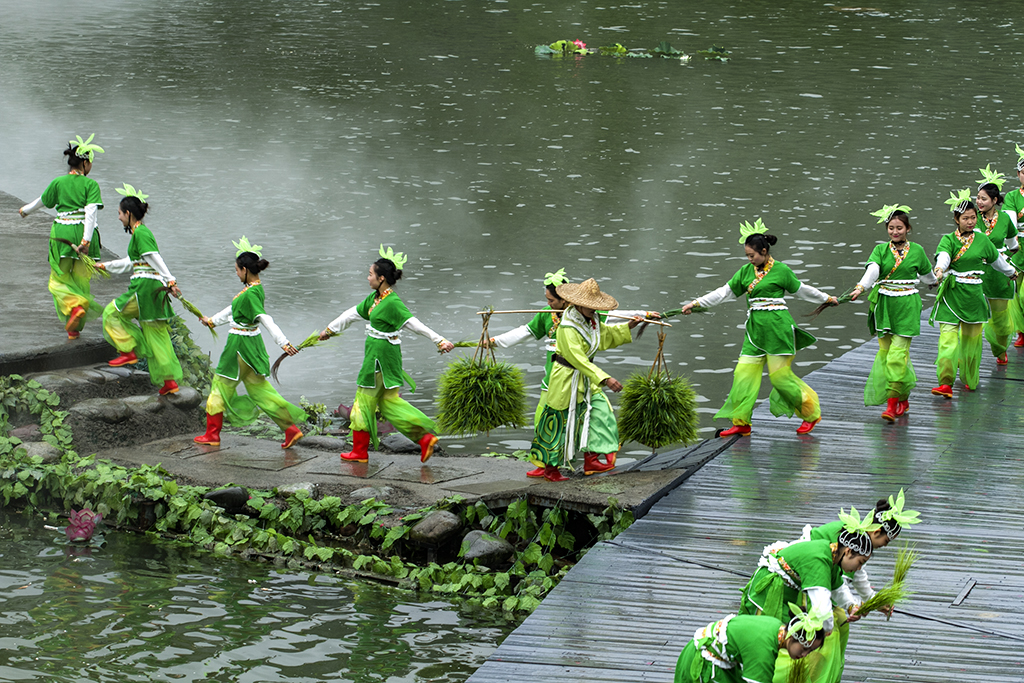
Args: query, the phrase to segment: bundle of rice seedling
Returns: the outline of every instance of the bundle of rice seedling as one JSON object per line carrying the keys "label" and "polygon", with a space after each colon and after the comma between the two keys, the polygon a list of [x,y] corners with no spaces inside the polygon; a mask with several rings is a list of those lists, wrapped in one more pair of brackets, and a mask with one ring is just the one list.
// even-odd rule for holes
{"label": "bundle of rice seedling", "polygon": [[[178,301],[182,304],[183,308],[190,313],[200,319],[205,317],[197,306],[183,297],[178,297]],[[155,290],[159,293],[163,293],[165,300],[170,301],[170,292],[171,288],[168,286],[164,286]],[[213,327],[208,327],[214,339],[218,339],[219,336]]]}
{"label": "bundle of rice seedling", "polygon": [[[682,314],[682,308],[676,308],[661,313],[662,320],[672,317]],[[701,314],[710,312],[710,308],[702,306],[695,306],[690,309],[691,314]]]}
{"label": "bundle of rice seedling", "polygon": [[[838,297],[836,305],[847,303],[851,301],[851,297],[856,287],[852,287]],[[811,313],[806,316],[810,319],[814,319],[827,308],[834,305],[826,302],[815,308]]]}
{"label": "bundle of rice seedling", "polygon": [[[108,279],[112,276],[104,269],[97,268],[96,261],[84,252],[78,252],[79,260],[88,268],[90,274],[90,278],[96,275]],[[53,237],[52,239],[56,241],[72,247],[79,246],[66,239]]]}
{"label": "bundle of rice seedling", "polygon": [[475,340],[471,341],[462,341],[456,342],[452,345],[456,348],[474,348],[478,346],[479,342]]}
{"label": "bundle of rice seedling", "polygon": [[[322,342],[319,331],[315,331],[295,347],[297,351],[316,346]],[[288,357],[288,353],[284,353],[276,360],[271,369],[271,375],[274,381],[279,383],[277,374],[280,366],[284,359]],[[331,336],[335,336],[333,333]]]}
{"label": "bundle of rice seedling", "polygon": [[663,355],[665,333],[659,330],[659,349],[654,363],[649,373],[632,375],[624,385],[620,400],[618,424],[620,442],[636,441],[655,450],[674,443],[690,444],[697,441],[697,428],[699,421],[696,411],[696,393],[684,377],[672,377],[669,373]]}
{"label": "bundle of rice seedling", "polygon": [[893,582],[901,584],[905,582],[910,570],[919,557],[919,553],[916,550],[916,545],[908,545],[904,544],[898,549],[894,567]]}
{"label": "bundle of rice seedling", "polygon": [[859,615],[865,616],[873,611],[884,610],[889,610],[897,604],[906,601],[912,593],[906,589],[906,582],[909,572],[919,555],[914,546],[901,546],[897,553],[892,581],[873,596],[861,604],[857,611]]}
{"label": "bundle of rice seedling", "polygon": [[790,660],[790,665],[787,678],[787,683],[807,683],[810,681],[811,667],[806,657],[798,660]]}

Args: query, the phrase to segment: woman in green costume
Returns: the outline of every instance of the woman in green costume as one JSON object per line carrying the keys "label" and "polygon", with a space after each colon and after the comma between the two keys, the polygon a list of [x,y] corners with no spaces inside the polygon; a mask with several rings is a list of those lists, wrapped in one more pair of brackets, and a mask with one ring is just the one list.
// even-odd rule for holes
{"label": "woman in green costume", "polygon": [[[1002,209],[1012,221],[1015,229],[1019,230],[1020,224],[1024,219],[1024,150],[1017,144],[1016,149],[1018,157],[1016,164],[1016,172],[1020,184],[1020,188],[1008,192],[1004,197]],[[1015,347],[1024,347],[1024,304],[1021,299],[1022,295],[1021,279],[1018,275],[1016,296],[1011,300],[1008,307],[1012,328],[1016,332]],[[1019,249],[1013,256],[1012,263],[1020,269],[1024,269],[1024,253]]]}
{"label": "woman in green costume", "polygon": [[878,338],[879,348],[867,380],[864,393],[864,405],[888,404],[881,418],[893,422],[909,409],[909,396],[917,381],[909,351],[912,338],[919,335],[922,301],[916,286],[919,281],[929,285],[935,282],[931,264],[923,247],[909,241],[908,236],[912,228],[908,214],[909,206],[888,205],[873,214],[885,225],[891,241],[876,246],[869,256],[865,273],[850,295],[854,301],[866,290],[870,290],[868,324],[870,333]]}
{"label": "woman in green costume", "polygon": [[[285,432],[282,448],[289,448],[304,436],[297,425],[308,419],[304,411],[285,400],[267,379],[270,372],[269,358],[258,326],[263,327],[289,356],[298,353],[264,309],[265,295],[259,274],[270,265],[262,256],[262,246],[251,245],[244,235],[239,242],[233,242],[236,248],[235,273],[244,287],[234,298],[230,306],[211,317],[201,317],[201,322],[212,329],[216,326],[231,323],[230,332],[216,369],[206,406],[207,428],[204,434],[193,439],[197,443],[215,446],[220,444],[220,434],[225,418],[232,425],[246,425],[255,421],[261,408]],[[244,384],[248,395],[239,396],[235,393],[240,382]]]}
{"label": "woman in green costume", "polygon": [[752,227],[749,223],[742,224],[740,240],[749,263],[741,268],[726,285],[682,306],[682,313],[687,316],[695,306],[709,307],[747,294],[748,310],[744,341],[734,375],[732,388],[725,404],[715,417],[731,419],[734,426],[721,432],[720,437],[751,434],[751,417],[758,394],[763,370],[766,363],[773,388],[769,399],[772,415],[799,415],[803,421],[797,431],[798,435],[810,433],[821,419],[820,404],[816,393],[791,370],[796,351],[816,342],[814,337],[796,326],[783,297],[788,293],[810,302],[836,304],[836,299],[809,285],[801,283],[791,269],[771,256],[768,250],[778,241],[758,219]]}
{"label": "woman in green costume", "polygon": [[176,393],[178,389],[177,381],[183,376],[181,365],[176,356],[170,336],[169,322],[175,315],[165,292],[168,288],[174,296],[180,296],[180,290],[162,258],[154,234],[142,221],[148,210],[147,195],[142,194],[129,184],[116,190],[123,196],[118,209],[118,217],[127,233],[131,234],[126,258],[98,264],[97,267],[118,274],[132,272],[128,291],[108,304],[103,313],[103,335],[119,352],[119,356],[108,362],[113,367],[135,364],[142,358],[146,358],[151,382],[160,388],[159,395]]}
{"label": "woman in green costume", "polygon": [[771,683],[776,672],[776,662],[783,652],[792,660],[799,660],[821,647],[824,639],[821,617],[797,610],[799,614],[787,623],[770,616],[730,615],[697,630],[693,638],[682,651],[677,661],[674,683]]}
{"label": "woman in green costume", "polygon": [[[991,316],[982,329],[998,365],[1008,365],[1007,351],[1013,326],[1009,311],[1009,303],[1016,298],[1015,278],[1009,279],[986,264],[982,275],[983,289],[991,311]],[[977,205],[984,233],[1009,262],[1019,249],[1016,227],[1007,213],[1000,209],[1004,200],[1000,193],[1005,177],[986,168],[979,170],[983,175],[976,198]]]}
{"label": "woman in green costume", "polygon": [[[618,304],[614,297],[602,292],[593,278],[580,283],[567,283],[556,287],[557,295],[570,304],[565,310],[556,334],[556,346],[546,400],[531,446],[530,461],[538,468],[544,467],[543,475],[548,481],[558,482],[568,480],[559,470],[559,466],[570,466],[578,449],[584,452],[584,475],[612,470],[619,445],[617,422],[603,387],[618,393],[622,388],[622,384],[595,365],[593,359],[598,351],[616,347],[632,341],[631,330],[643,320],[638,315],[626,325],[608,325],[601,321],[598,311],[616,309]],[[605,462],[600,461],[600,455],[606,455]]]}
{"label": "woman in green costume", "polygon": [[[546,398],[556,347],[556,335],[562,312],[569,304],[558,296],[556,287],[569,282],[563,268],[553,273],[547,273],[544,282],[547,305],[542,312],[538,312],[530,322],[489,339],[493,346],[505,348],[533,339],[537,340],[544,339],[546,352],[545,372],[541,382],[541,394],[535,413],[534,425],[536,429],[546,404]],[[660,319],[660,314],[649,311],[614,311],[615,315],[631,317],[638,315],[653,319]],[[544,467],[538,467],[526,473],[528,477],[535,478],[544,477]],[[602,322],[606,322],[606,316],[599,311]]]}
{"label": "woman in green costume", "polygon": [[91,292],[89,271],[79,258],[80,251],[84,251],[95,260],[100,257],[100,237],[97,228],[97,211],[103,207],[99,186],[95,180],[88,178],[96,152],[103,153],[103,149],[92,143],[93,134],[86,141],[77,136],[64,151],[69,167],[68,173],[53,180],[40,197],[19,209],[20,216],[24,217],[44,206],[57,209],[57,216],[52,224],[49,243],[49,262],[51,269],[48,285],[58,316],[64,324],[69,339],[76,340],[86,321],[99,316]]}
{"label": "woman in green costume", "polygon": [[379,252],[381,257],[370,266],[367,280],[373,292],[359,304],[345,311],[321,333],[320,338],[326,339],[343,331],[356,321],[367,320],[363,363],[358,376],[356,395],[351,411],[352,451],[340,454],[342,460],[368,463],[368,449],[371,442],[377,447],[376,417],[377,409],[401,433],[421,447],[421,462],[426,462],[432,455],[437,442],[436,425],[420,411],[400,397],[399,390],[405,382],[415,392],[415,383],[402,367],[401,331],[407,329],[433,341],[441,353],[448,353],[455,346],[419,321],[398,297],[392,288],[402,276],[402,268],[408,260],[403,253],[394,253],[390,246],[386,251],[381,244]]}
{"label": "woman in green costume", "polygon": [[976,230],[977,208],[971,200],[969,189],[955,193],[951,192],[951,198],[945,202],[951,206],[956,230],[942,237],[937,248],[935,274],[942,281],[929,322],[940,322],[939,350],[936,362],[939,385],[931,390],[932,394],[950,399],[953,395],[952,385],[956,378],[958,370],[965,389],[969,391],[978,389],[982,346],[982,326],[992,315],[985,296],[982,277],[987,264],[1006,277],[1015,277],[1015,272],[989,239]]}

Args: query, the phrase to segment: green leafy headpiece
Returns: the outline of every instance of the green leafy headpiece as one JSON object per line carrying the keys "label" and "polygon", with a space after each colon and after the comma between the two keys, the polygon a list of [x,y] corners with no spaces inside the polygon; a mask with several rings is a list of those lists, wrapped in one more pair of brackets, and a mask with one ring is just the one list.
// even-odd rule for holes
{"label": "green leafy headpiece", "polygon": [[383,258],[387,259],[393,262],[398,270],[401,270],[408,261],[408,257],[402,252],[394,252],[391,246],[385,249],[382,243],[379,249],[379,255]]}
{"label": "green leafy headpiece", "polygon": [[879,210],[871,213],[870,215],[878,217],[878,223],[882,223],[887,224],[897,210],[908,213],[912,210],[908,205],[900,205],[894,204],[892,205],[885,205]]}
{"label": "green leafy headpiece", "polygon": [[958,192],[950,191],[950,198],[944,202],[950,206],[950,210],[955,213],[963,213],[972,203],[971,194],[969,189],[963,189]]}
{"label": "green leafy headpiece", "polygon": [[905,501],[904,491],[902,487],[896,497],[888,496],[889,509],[874,512],[874,517],[884,530],[889,538],[893,539],[898,536],[903,526],[916,524],[920,522],[920,512],[904,509]]}
{"label": "green leafy headpiece", "polygon": [[985,168],[979,170],[983,177],[978,181],[979,185],[979,190],[987,184],[995,184],[1000,193],[1007,177],[1004,174],[991,170],[989,163]]}
{"label": "green leafy headpiece", "polygon": [[262,251],[263,247],[260,245],[254,245],[249,242],[246,236],[243,235],[239,241],[231,241],[237,250],[236,254],[236,258],[246,252],[251,252],[262,258]]}
{"label": "green leafy headpiece", "polygon": [[753,224],[746,222],[741,223],[740,228],[740,234],[739,243],[743,245],[748,237],[753,234],[763,234],[767,233],[767,227],[763,224],[762,219],[758,218]]}
{"label": "green leafy headpiece", "polygon": [[544,285],[551,285],[556,287],[569,282],[564,267],[555,272],[549,272],[545,274]]}
{"label": "green leafy headpiece", "polygon": [[1021,171],[1024,170],[1024,148],[1023,150],[1018,143],[1015,147],[1016,152],[1018,155],[1018,160],[1016,166],[1017,171]]}
{"label": "green leafy headpiece", "polygon": [[94,161],[94,152],[104,153],[104,151],[100,146],[91,143],[96,134],[94,132],[89,138],[83,141],[81,137],[76,135],[76,139],[69,141],[69,146],[74,148],[76,156],[80,158],[87,159],[91,162]]}
{"label": "green leafy headpiece", "polygon": [[788,603],[791,611],[796,615],[791,620],[787,628],[787,634],[799,642],[804,648],[809,649],[813,647],[817,633],[823,629],[825,619],[831,613],[822,613],[812,607],[809,612],[804,612],[800,607],[793,603]]}
{"label": "green leafy headpiece", "polygon": [[855,508],[851,507],[849,515],[841,509],[838,516],[843,523],[843,528],[838,537],[838,543],[842,546],[848,547],[856,553],[860,555],[870,556],[873,549],[873,544],[868,533],[880,529],[882,524],[874,521],[873,512],[868,512],[862,519]]}
{"label": "green leafy headpiece", "polygon": [[115,188],[118,193],[126,197],[137,197],[143,204],[149,195],[142,193],[131,185],[126,183],[124,183],[122,188]]}

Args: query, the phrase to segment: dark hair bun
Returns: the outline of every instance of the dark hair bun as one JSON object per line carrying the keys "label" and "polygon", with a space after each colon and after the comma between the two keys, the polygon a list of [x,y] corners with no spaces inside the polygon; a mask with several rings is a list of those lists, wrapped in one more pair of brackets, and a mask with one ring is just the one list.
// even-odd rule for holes
{"label": "dark hair bun", "polygon": [[769,245],[774,246],[777,242],[777,237],[773,235],[765,233],[764,237],[766,241],[767,241]]}
{"label": "dark hair bun", "polygon": [[253,252],[244,252],[236,257],[236,263],[239,267],[244,269],[255,275],[269,267],[269,262]]}

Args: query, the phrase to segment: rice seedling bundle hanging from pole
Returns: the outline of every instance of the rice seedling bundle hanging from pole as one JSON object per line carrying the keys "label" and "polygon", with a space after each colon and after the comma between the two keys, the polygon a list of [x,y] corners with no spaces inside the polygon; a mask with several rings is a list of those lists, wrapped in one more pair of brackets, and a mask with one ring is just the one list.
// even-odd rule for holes
{"label": "rice seedling bundle hanging from pole", "polygon": [[655,360],[647,375],[635,373],[625,382],[621,395],[618,423],[620,442],[636,441],[655,450],[674,443],[690,444],[697,441],[697,427],[699,422],[696,410],[696,394],[688,381],[681,376],[671,377],[663,353],[663,349],[666,333],[662,328],[658,330],[659,345]]}
{"label": "rice seedling bundle hanging from pole", "polygon": [[473,357],[456,359],[440,376],[437,399],[439,411],[435,420],[441,431],[447,434],[468,435],[489,431],[501,427],[520,428],[525,426],[526,392],[522,372],[510,364],[497,361],[490,345],[488,326],[493,310],[482,312],[482,333]]}

